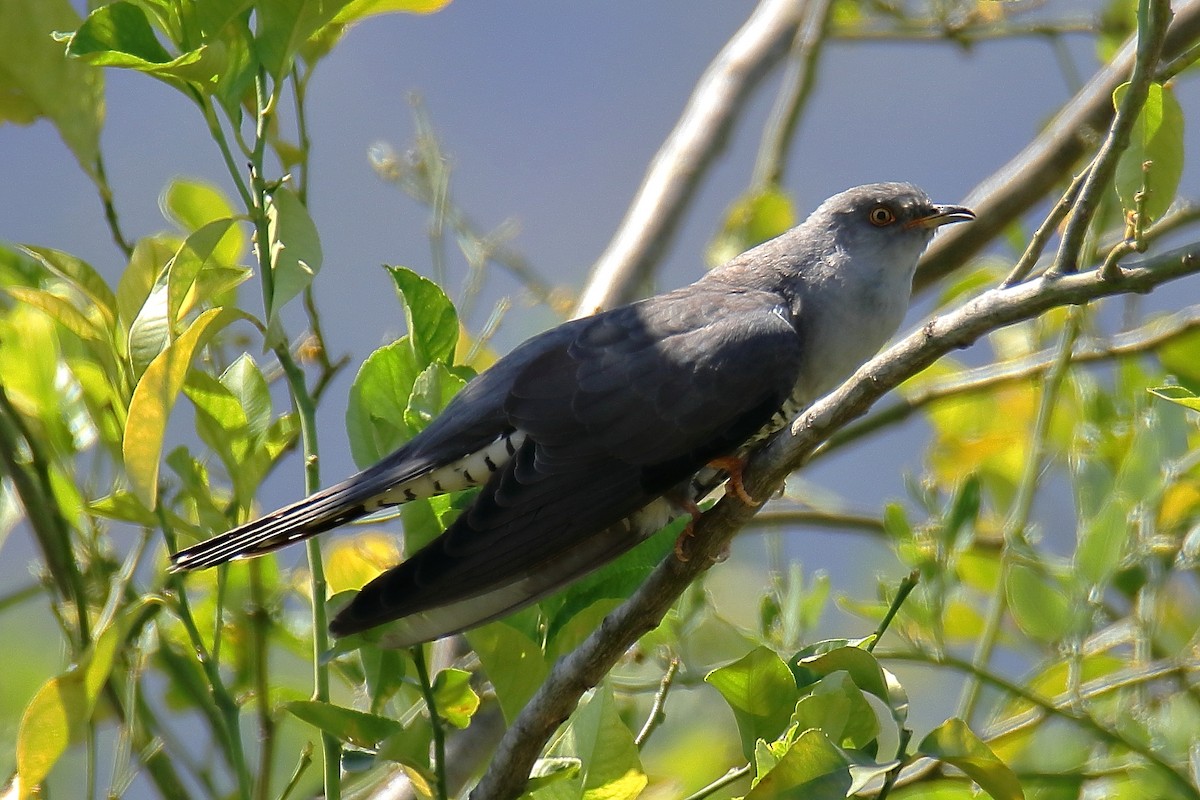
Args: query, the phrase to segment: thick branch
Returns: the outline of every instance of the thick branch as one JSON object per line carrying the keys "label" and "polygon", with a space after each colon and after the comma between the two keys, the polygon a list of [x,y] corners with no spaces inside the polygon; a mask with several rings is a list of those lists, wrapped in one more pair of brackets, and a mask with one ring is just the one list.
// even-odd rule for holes
{"label": "thick branch", "polygon": [[[1038,279],[1013,287],[989,291],[957,310],[932,320],[863,367],[837,391],[818,402],[794,422],[790,435],[779,435],[753,457],[743,478],[747,490],[754,496],[767,497],[836,430],[866,412],[882,395],[952,350],[966,346],[995,329],[1037,316],[1053,307],[1083,303],[1106,296],[1131,292],[1145,293],[1162,283],[1200,271],[1200,243],[1195,243],[1127,267],[1116,280],[1105,281],[1095,272]],[[628,600],[610,614],[581,646],[558,662],[543,685],[507,731],[489,769],[471,795],[472,800],[509,800],[519,795],[540,752],[557,727],[568,718],[583,693],[598,683],[630,646],[658,624],[679,595],[717,560],[734,535],[750,521],[756,509],[725,497],[696,522],[687,563],[669,555]]]}

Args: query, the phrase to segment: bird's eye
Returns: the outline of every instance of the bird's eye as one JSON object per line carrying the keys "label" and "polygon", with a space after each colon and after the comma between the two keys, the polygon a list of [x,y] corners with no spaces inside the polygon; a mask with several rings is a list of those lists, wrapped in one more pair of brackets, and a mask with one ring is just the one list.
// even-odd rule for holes
{"label": "bird's eye", "polygon": [[868,216],[870,222],[877,227],[883,227],[892,224],[896,219],[895,213],[889,208],[880,204],[871,209]]}

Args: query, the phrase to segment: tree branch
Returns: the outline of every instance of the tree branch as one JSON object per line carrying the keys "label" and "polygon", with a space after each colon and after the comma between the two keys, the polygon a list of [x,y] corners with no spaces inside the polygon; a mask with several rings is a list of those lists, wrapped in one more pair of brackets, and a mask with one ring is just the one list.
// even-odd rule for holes
{"label": "tree branch", "polygon": [[677,125],[656,154],[629,209],[607,247],[595,263],[575,309],[575,316],[583,316],[632,300],[675,231],[704,170],[724,146],[740,110],[755,85],[784,54],[803,16],[805,3],[794,0],[762,0],[747,21],[725,45],[701,77]]}
{"label": "tree branch", "polygon": [[[767,497],[837,429],[860,416],[885,393],[952,350],[965,347],[992,330],[1040,315],[1049,309],[1129,292],[1146,293],[1162,283],[1200,271],[1200,246],[1200,242],[1143,260],[1122,270],[1114,280],[1104,280],[1094,271],[1051,278],[1043,277],[1016,286],[988,291],[959,309],[933,319],[863,367],[839,389],[818,402],[796,420],[789,431],[777,436],[752,456],[744,477],[745,488],[754,496]],[[471,795],[472,800],[509,800],[519,795],[542,748],[559,725],[569,717],[583,693],[595,685],[643,634],[655,628],[685,587],[716,562],[734,535],[749,522],[757,509],[725,497],[695,523],[688,562],[668,555],[626,602],[609,614],[583,644],[556,664],[546,681],[507,731],[488,770]]]}
{"label": "tree branch", "polygon": [[[1111,61],[1096,74],[1059,112],[1034,140],[1009,162],[977,185],[963,201],[977,213],[977,220],[970,225],[947,230],[932,243],[923,260],[914,282],[914,292],[923,290],[964,263],[1058,185],[1075,167],[1081,157],[1109,125],[1115,113],[1112,102],[1112,91],[1128,78],[1136,59],[1136,40],[1132,37]],[[1187,0],[1178,4],[1162,50],[1162,60],[1173,59],[1189,49],[1200,36],[1200,0]]]}

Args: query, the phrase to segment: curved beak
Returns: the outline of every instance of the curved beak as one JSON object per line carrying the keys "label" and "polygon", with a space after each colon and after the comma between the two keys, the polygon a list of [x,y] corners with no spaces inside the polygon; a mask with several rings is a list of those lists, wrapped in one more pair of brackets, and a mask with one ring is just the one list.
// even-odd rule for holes
{"label": "curved beak", "polygon": [[907,227],[918,227],[932,229],[949,224],[974,220],[976,216],[970,209],[962,206],[946,205],[934,205],[931,213],[915,219],[908,223]]}

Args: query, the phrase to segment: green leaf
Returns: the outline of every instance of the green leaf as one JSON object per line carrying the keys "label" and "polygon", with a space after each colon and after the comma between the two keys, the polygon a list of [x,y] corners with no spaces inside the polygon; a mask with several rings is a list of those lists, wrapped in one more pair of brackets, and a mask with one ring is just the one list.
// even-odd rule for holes
{"label": "green leaf", "polygon": [[1074,617],[1068,588],[1047,573],[1046,568],[1017,563],[1010,566],[1005,575],[1005,589],[1009,607],[1018,627],[1033,638],[1046,642],[1057,642],[1071,630],[1074,624]]}
{"label": "green leaf", "polygon": [[1023,800],[1024,794],[1016,775],[977,737],[961,719],[951,718],[928,734],[919,745],[918,751],[922,754],[942,761],[960,769],[996,800]]}
{"label": "green leaf", "polygon": [[[1130,146],[1122,153],[1116,169],[1115,186],[1123,207],[1132,212],[1137,206],[1137,193],[1144,192],[1144,224],[1160,219],[1174,200],[1183,171],[1184,147],[1184,118],[1182,110],[1171,87],[1151,83],[1146,102],[1131,133]],[[1127,82],[1116,88],[1113,95],[1114,105],[1118,109],[1129,87]]]}
{"label": "green leaf", "polygon": [[92,65],[134,69],[152,75],[180,88],[183,80],[202,87],[212,85],[225,66],[221,48],[211,49],[207,44],[173,57],[158,39],[143,9],[133,2],[118,0],[91,11],[83,25],[67,37],[67,54]]}
{"label": "green leaf", "polygon": [[1134,525],[1129,518],[1131,510],[1125,496],[1113,493],[1095,516],[1080,525],[1079,536],[1074,561],[1078,576],[1090,586],[1105,585],[1120,564],[1133,536]]}
{"label": "green leaf", "polygon": [[750,248],[782,233],[796,224],[794,204],[789,194],[774,184],[763,189],[753,191],[738,198],[727,212],[723,228],[708,248],[706,259],[711,266],[722,264]]}
{"label": "green leaf", "polygon": [[94,340],[106,340],[106,332],[101,329],[95,320],[90,319],[69,300],[46,290],[17,286],[4,286],[0,288],[17,301],[43,312],[69,332],[83,339]]}
{"label": "green leaf", "polygon": [[464,670],[450,668],[440,671],[435,678],[433,688],[434,699],[438,715],[457,728],[464,729],[469,725],[471,718],[479,707],[480,699],[470,686],[472,674]]}
{"label": "green leaf", "polygon": [[133,253],[118,282],[116,294],[116,307],[118,316],[126,332],[139,313],[157,282],[181,243],[176,236],[157,235],[140,239],[135,243]]}
{"label": "green leaf", "polygon": [[284,704],[285,711],[342,741],[364,748],[372,748],[389,737],[402,732],[404,727],[396,720],[318,701],[292,701]]}
{"label": "green leaf", "polygon": [[165,271],[159,277],[130,326],[127,344],[129,359],[135,378],[141,375],[148,366],[168,345],[171,339],[172,329],[168,303],[169,287]]}
{"label": "green leaf", "polygon": [[826,676],[811,688],[811,693],[800,700],[790,720],[800,730],[818,728],[833,742],[840,746],[861,749],[877,737],[880,730],[879,721],[874,710],[861,691],[845,671],[837,671]]}
{"label": "green leaf", "polygon": [[545,632],[549,653],[564,655],[580,643],[579,635],[588,636],[599,621],[597,614],[601,617],[632,593],[673,548],[678,536],[688,521],[685,517],[675,521],[619,557],[539,603],[549,621]]}
{"label": "green leaf", "polygon": [[51,37],[52,31],[72,29],[79,25],[80,19],[68,0],[6,0],[0,4],[0,31],[4,32],[4,45],[0,50],[0,120],[28,126],[41,117],[51,121],[84,170],[94,178],[99,151],[99,138],[104,116],[103,77],[99,69],[67,58],[62,46]]}
{"label": "green leaf", "polygon": [[466,380],[454,374],[442,362],[435,362],[423,370],[414,383],[404,415],[406,425],[414,434],[425,428],[444,409],[446,405],[466,384]]}
{"label": "green leaf", "polygon": [[872,654],[866,650],[855,646],[841,646],[819,654],[800,658],[797,663],[797,683],[803,687],[839,670],[847,672],[858,687],[890,704],[892,700],[888,680],[882,667]]}
{"label": "green leaf", "polygon": [[848,794],[853,783],[849,769],[850,763],[843,753],[820,731],[815,729],[802,732],[780,757],[777,753],[773,763],[765,772],[761,771],[745,800],[772,800],[788,798],[803,798],[807,800],[843,800]]}
{"label": "green leaf", "polygon": [[744,754],[749,758],[753,753],[757,739],[773,740],[783,732],[799,697],[795,679],[790,669],[776,653],[768,648],[760,646],[733,663],[712,671],[704,679],[719,691],[733,711],[738,726]]}
{"label": "green leaf", "polygon": [[220,378],[221,383],[236,397],[245,415],[248,429],[253,436],[260,437],[266,434],[271,424],[272,406],[269,388],[265,377],[250,354],[243,353],[227,368]]}
{"label": "green leaf", "polygon": [[245,317],[239,310],[217,308],[205,311],[169,346],[156,356],[139,379],[131,398],[123,447],[124,464],[133,492],[148,508],[155,508],[157,501],[159,463],[168,417],[181,390],[195,353],[205,345],[212,335],[233,321]]}
{"label": "green leaf", "polygon": [[552,757],[579,757],[583,765],[582,773],[574,780],[579,789],[573,796],[586,800],[634,800],[649,782],[642,768],[632,733],[622,720],[610,687],[606,684],[602,684],[585,697],[548,755]]}
{"label": "green leaf", "polygon": [[290,70],[296,54],[308,39],[329,22],[349,4],[350,0],[260,0],[256,5],[259,22],[259,31],[256,48],[263,64],[277,80]]}
{"label": "green leaf", "polygon": [[196,300],[206,300],[211,299],[202,296],[198,298],[193,295],[193,289],[197,287],[197,279],[204,269],[223,264],[218,253],[226,241],[236,242],[241,239],[241,233],[235,219],[225,218],[207,223],[188,236],[174,255],[167,269],[167,318],[171,326],[178,324]]}
{"label": "green leaf", "polygon": [[[187,233],[195,233],[209,223],[238,217],[238,213],[226,196],[214,185],[195,179],[175,178],[164,190],[160,197],[159,203],[164,216],[171,220]],[[212,252],[212,258],[218,263],[224,265],[235,265],[241,257],[246,247],[246,237],[239,226],[235,226],[230,235],[221,239],[219,244]]]}
{"label": "green leaf", "polygon": [[981,484],[978,474],[972,473],[960,483],[956,490],[941,533],[942,544],[952,552],[959,544],[964,528],[973,527],[979,514],[981,498]]}
{"label": "green leaf", "polygon": [[111,674],[116,656],[124,642],[133,621],[141,615],[150,601],[140,600],[125,608],[117,618],[102,630],[78,664],[44,684],[25,709],[17,736],[16,758],[20,786],[32,788],[39,785],[71,744],[82,740],[98,698]]}
{"label": "green leaf", "polygon": [[109,519],[125,521],[153,528],[159,524],[158,516],[144,505],[131,493],[123,491],[116,491],[111,494],[93,501],[87,506],[90,513]]}
{"label": "green leaf", "polygon": [[529,780],[524,788],[525,796],[558,782],[575,778],[582,773],[582,763],[580,759],[575,757],[551,757],[538,759],[531,770]]}
{"label": "green leaf", "polygon": [[269,196],[267,204],[268,235],[272,270],[272,290],[267,309],[268,325],[268,345],[273,346],[284,343],[282,331],[278,316],[284,305],[304,291],[311,283],[321,266],[323,256],[317,229],[304,205],[296,195],[285,187],[279,187]]}
{"label": "green leaf", "polygon": [[449,4],[450,0],[350,0],[335,16],[333,21],[338,24],[350,24],[366,18],[373,15],[398,12],[426,14],[436,12]]}
{"label": "green leaf", "polygon": [[506,721],[511,723],[540,686],[548,672],[548,666],[537,643],[505,621],[497,621],[466,632],[465,636],[479,659],[492,685]]}
{"label": "green leaf", "polygon": [[346,415],[346,425],[352,456],[360,468],[373,464],[415,435],[405,420],[407,405],[417,378],[424,367],[418,366],[406,337],[374,351],[363,363],[351,387]]}
{"label": "green leaf", "polygon": [[1200,397],[1183,387],[1167,385],[1148,389],[1151,394],[1160,398],[1177,404],[1194,411],[1200,411]]}
{"label": "green leaf", "polygon": [[111,327],[115,324],[116,310],[116,299],[103,277],[92,267],[83,260],[57,250],[34,246],[26,246],[22,248],[54,275],[85,295],[98,312],[102,313],[106,327]]}
{"label": "green leaf", "polygon": [[416,361],[422,368],[436,361],[452,364],[459,333],[459,324],[456,312],[450,300],[436,283],[406,268],[400,267],[385,267],[392,277],[405,312],[408,329],[408,338]]}

